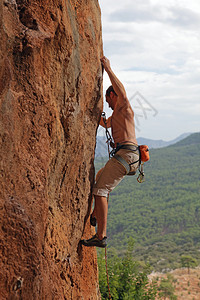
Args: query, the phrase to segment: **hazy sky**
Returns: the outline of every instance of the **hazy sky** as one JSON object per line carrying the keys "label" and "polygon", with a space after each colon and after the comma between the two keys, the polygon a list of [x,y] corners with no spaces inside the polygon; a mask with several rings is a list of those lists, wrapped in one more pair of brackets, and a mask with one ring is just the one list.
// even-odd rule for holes
{"label": "hazy sky", "polygon": [[[119,0],[99,0],[102,16],[104,55],[110,59],[112,68],[124,85],[131,103],[135,112],[136,120],[136,129],[137,137],[141,136],[146,138],[170,140],[186,132],[195,132],[200,131],[200,0],[194,0]],[[104,74],[104,91],[110,83],[108,77]],[[106,112],[112,113],[104,105]]]}

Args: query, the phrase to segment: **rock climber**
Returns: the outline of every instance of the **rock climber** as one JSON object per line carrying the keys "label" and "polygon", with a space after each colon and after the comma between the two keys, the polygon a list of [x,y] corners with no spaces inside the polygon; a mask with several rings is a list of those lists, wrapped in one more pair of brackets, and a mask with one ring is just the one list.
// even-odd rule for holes
{"label": "rock climber", "polygon": [[[100,125],[107,128],[111,127],[112,136],[114,141],[117,155],[121,157],[129,164],[131,172],[135,173],[139,165],[139,153],[135,130],[134,113],[127,97],[125,89],[123,85],[114,73],[111,67],[109,59],[104,56],[101,58],[101,62],[110,79],[112,85],[107,89],[105,97],[109,106],[113,111],[112,116],[105,120],[101,116]],[[108,195],[120,182],[124,178],[127,173],[127,171],[123,164],[113,156],[101,170],[98,175],[93,189],[93,193],[95,200],[95,206],[90,218],[90,222],[92,226],[96,226],[97,221],[97,232],[93,237],[87,240],[81,240],[82,245],[90,247],[93,246],[105,248],[107,245],[106,229],[107,225],[108,201]]]}

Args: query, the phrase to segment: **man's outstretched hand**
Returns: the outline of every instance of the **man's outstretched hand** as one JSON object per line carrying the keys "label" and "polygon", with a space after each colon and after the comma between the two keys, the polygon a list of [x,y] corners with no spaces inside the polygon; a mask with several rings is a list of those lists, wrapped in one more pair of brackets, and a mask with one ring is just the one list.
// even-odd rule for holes
{"label": "man's outstretched hand", "polygon": [[100,59],[101,61],[101,62],[103,65],[106,72],[109,72],[107,71],[111,69],[110,64],[110,63],[109,59],[104,56]]}

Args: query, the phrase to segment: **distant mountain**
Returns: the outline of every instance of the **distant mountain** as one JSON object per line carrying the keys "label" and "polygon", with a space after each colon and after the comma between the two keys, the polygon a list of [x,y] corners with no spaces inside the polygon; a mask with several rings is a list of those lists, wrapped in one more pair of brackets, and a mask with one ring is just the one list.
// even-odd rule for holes
{"label": "distant mountain", "polygon": [[97,136],[96,140],[96,144],[95,157],[107,157],[108,155],[108,148],[106,142],[106,137],[104,136]]}
{"label": "distant mountain", "polygon": [[175,145],[175,146],[179,146],[190,145],[200,144],[200,133],[198,132],[191,134],[183,139],[179,139]]}
{"label": "distant mountain", "polygon": [[[172,145],[184,139],[190,135],[192,134],[190,133],[184,133],[178,137],[177,138],[170,141],[158,140],[154,140],[141,137],[137,138],[138,144],[140,145],[144,145],[142,144],[148,145],[150,149],[157,148],[162,148],[167,146]],[[97,136],[97,140],[95,156],[98,157],[104,157],[108,156],[108,148],[106,142],[106,137],[104,136]]]}
{"label": "distant mountain", "polygon": [[149,148],[162,148],[167,146],[172,145],[184,139],[193,133],[183,133],[183,134],[177,137],[177,138],[170,141],[158,140],[147,139],[145,138],[139,137],[137,140],[139,145],[140,144],[145,144],[149,146]]}

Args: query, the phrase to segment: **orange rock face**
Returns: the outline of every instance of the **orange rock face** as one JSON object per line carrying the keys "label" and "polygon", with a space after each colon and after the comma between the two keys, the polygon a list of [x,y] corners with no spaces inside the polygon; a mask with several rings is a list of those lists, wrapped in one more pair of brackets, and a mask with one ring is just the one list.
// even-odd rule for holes
{"label": "orange rock face", "polygon": [[102,108],[102,73],[100,61],[102,50],[100,9],[97,0],[51,0],[47,1],[31,0],[2,0],[0,6],[0,147],[0,299],[55,299],[99,299],[96,252],[95,248],[85,249],[80,246],[79,241],[83,236],[87,238],[93,234],[87,220],[91,206],[91,191],[94,175],[93,163],[96,131]]}

